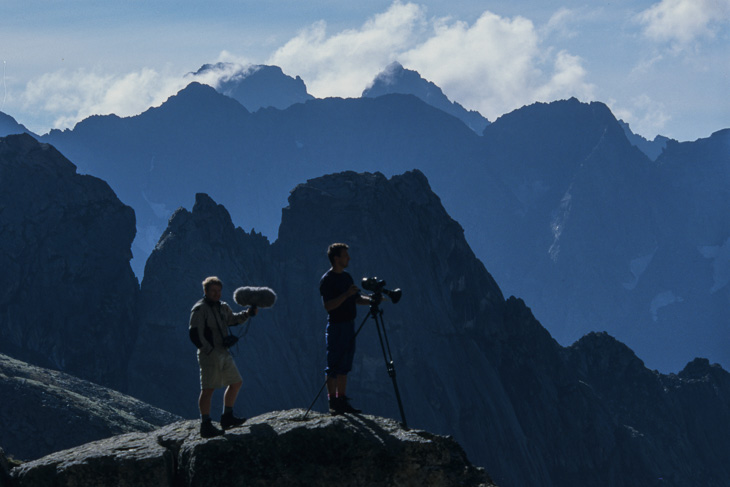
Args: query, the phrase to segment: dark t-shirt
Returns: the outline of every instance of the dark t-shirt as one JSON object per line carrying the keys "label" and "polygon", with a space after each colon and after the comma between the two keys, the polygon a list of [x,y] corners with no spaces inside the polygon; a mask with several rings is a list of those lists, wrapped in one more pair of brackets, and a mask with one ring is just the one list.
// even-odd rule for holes
{"label": "dark t-shirt", "polygon": [[[353,279],[347,272],[335,273],[331,269],[322,276],[320,283],[320,293],[324,303],[341,295],[347,291],[354,283]],[[356,306],[359,293],[349,297],[338,307],[330,311],[328,319],[329,323],[339,323],[354,320],[356,317]]]}

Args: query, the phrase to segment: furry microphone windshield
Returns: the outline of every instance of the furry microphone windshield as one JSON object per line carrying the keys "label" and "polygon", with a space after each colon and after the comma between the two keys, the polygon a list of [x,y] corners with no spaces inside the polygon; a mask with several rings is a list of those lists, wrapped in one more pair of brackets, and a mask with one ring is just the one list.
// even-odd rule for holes
{"label": "furry microphone windshield", "polygon": [[253,287],[247,286],[236,289],[233,296],[236,303],[242,306],[248,306],[264,308],[268,308],[273,306],[276,300],[276,294],[271,288],[265,287]]}

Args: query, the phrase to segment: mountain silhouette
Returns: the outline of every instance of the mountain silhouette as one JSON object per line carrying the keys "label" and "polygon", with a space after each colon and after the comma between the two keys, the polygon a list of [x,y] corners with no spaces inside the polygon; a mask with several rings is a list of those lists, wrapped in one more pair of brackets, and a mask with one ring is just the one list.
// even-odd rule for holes
{"label": "mountain silhouette", "polygon": [[303,81],[299,76],[295,78],[285,75],[279,66],[257,65],[242,67],[229,63],[217,63],[213,65],[207,63],[192,75],[195,76],[213,75],[218,77],[218,81],[214,87],[221,93],[238,101],[250,111],[254,112],[261,108],[271,107],[281,109],[285,109],[294,104],[305,102],[315,98],[309,94]]}
{"label": "mountain silhouette", "polygon": [[450,101],[438,86],[422,78],[418,72],[406,69],[397,62],[393,62],[377,75],[369,87],[363,91],[362,96],[373,98],[394,93],[411,94],[431,105],[460,119],[476,133],[480,135],[490,122],[476,111],[466,109],[458,103]]}
{"label": "mountain silhouette", "polygon": [[[134,117],[90,117],[72,130],[52,132],[40,139],[54,144],[84,172],[106,179],[123,201],[136,209],[138,234],[134,247],[133,267],[138,277],[175,207],[192,205],[191,195],[203,191],[228,208],[234,221],[275,241],[280,215],[290,188],[309,178],[342,170],[379,171],[388,176],[417,168],[426,175],[449,213],[462,224],[470,244],[507,292],[525,297],[538,317],[560,343],[567,346],[589,331],[607,331],[636,349],[650,367],[675,372],[696,356],[708,356],[713,362],[730,363],[730,353],[718,338],[730,289],[724,276],[729,233],[717,199],[727,190],[728,178],[693,166],[724,168],[730,163],[723,130],[709,138],[719,149],[704,149],[705,139],[680,144],[670,141],[655,162],[631,142],[624,127],[603,103],[582,103],[575,99],[529,105],[498,118],[478,135],[459,120],[412,95],[388,94],[374,98],[310,100],[281,109],[263,108],[251,113],[234,100],[195,82],[160,106]],[[690,234],[692,227],[689,211],[707,228],[700,234]]]}

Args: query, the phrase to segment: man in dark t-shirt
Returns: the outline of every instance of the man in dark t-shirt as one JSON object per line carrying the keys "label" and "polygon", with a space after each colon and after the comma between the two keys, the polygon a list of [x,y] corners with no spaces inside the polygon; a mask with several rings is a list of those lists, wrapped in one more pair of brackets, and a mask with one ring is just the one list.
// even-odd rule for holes
{"label": "man in dark t-shirt", "polygon": [[327,366],[326,371],[330,414],[355,413],[361,412],[349,404],[349,399],[346,395],[347,375],[351,370],[355,351],[355,334],[354,325],[357,304],[368,305],[374,303],[371,297],[361,295],[350,274],[343,270],[348,266],[350,258],[347,244],[335,243],[328,247],[327,254],[332,267],[320,279],[320,292],[324,306],[328,313],[328,320],[326,330],[327,356]]}

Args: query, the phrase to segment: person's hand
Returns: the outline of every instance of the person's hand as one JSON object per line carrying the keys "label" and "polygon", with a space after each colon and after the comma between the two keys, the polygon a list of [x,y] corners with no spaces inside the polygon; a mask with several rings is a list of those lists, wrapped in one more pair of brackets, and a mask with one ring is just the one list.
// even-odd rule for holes
{"label": "person's hand", "polygon": [[381,294],[377,294],[379,295],[371,295],[370,298],[372,304],[379,304],[381,303],[383,299],[383,295]]}
{"label": "person's hand", "polygon": [[249,316],[256,316],[258,310],[256,306],[252,306],[250,307],[249,307],[247,312]]}
{"label": "person's hand", "polygon": [[348,289],[347,294],[348,297],[358,294],[360,292],[359,288],[355,285],[354,284]]}

